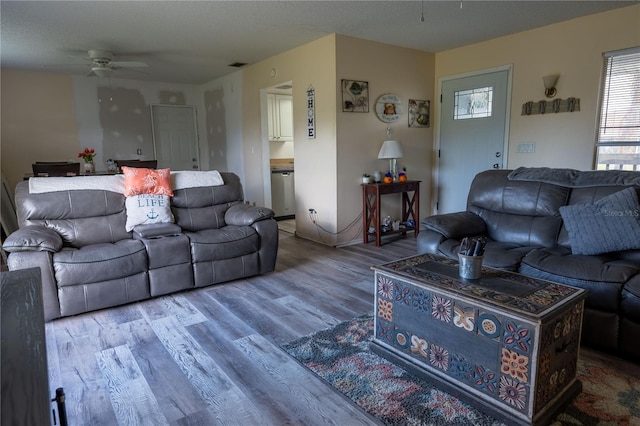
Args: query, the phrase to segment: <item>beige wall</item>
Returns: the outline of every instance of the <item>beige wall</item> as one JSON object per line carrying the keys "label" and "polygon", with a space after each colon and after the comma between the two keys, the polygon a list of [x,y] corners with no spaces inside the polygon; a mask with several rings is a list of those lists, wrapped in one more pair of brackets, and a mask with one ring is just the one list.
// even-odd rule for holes
{"label": "beige wall", "polygon": [[[603,52],[640,45],[640,4],[603,13],[584,17],[436,54],[435,81],[445,77],[509,64],[513,64],[513,81],[509,143],[508,168],[523,166],[563,167],[584,170],[592,169],[594,160],[594,147],[597,111]],[[545,99],[542,76],[559,73],[556,98],[580,97],[581,112],[525,116],[521,116],[522,103]],[[535,153],[517,153],[517,144],[535,142]]]}
{"label": "beige wall", "polygon": [[[335,35],[330,35],[243,69],[243,83],[242,98],[244,167],[246,180],[245,187],[245,199],[261,205],[265,204],[265,184],[269,189],[269,149],[266,125],[266,89],[290,81],[293,86],[293,106],[295,171],[297,234],[312,239],[317,239],[316,229],[310,221],[307,208],[316,208],[324,226],[334,229],[337,215],[336,196],[337,175],[335,135],[336,131],[335,116],[336,101],[335,96]],[[316,107],[317,135],[315,139],[306,139],[306,90],[312,85],[316,92]],[[272,77],[271,70],[276,69],[276,76]]]}
{"label": "beige wall", "polygon": [[[331,245],[347,244],[361,240],[361,198],[360,175],[386,169],[387,163],[377,160],[377,153],[386,136],[386,126],[374,114],[375,101],[383,93],[394,93],[400,97],[405,107],[410,98],[431,100],[431,128],[408,128],[406,110],[398,122],[392,124],[392,137],[400,140],[406,152],[400,165],[406,165],[410,179],[422,180],[420,216],[430,214],[434,138],[438,117],[437,87],[441,78],[509,64],[513,64],[513,84],[508,167],[529,166],[569,167],[589,170],[592,166],[597,102],[603,51],[640,45],[640,4],[436,54],[432,54],[339,35],[331,35],[249,66],[231,75],[199,87],[178,87],[169,84],[123,82],[124,87],[138,89],[149,103],[160,103],[162,93],[184,93],[185,104],[193,104],[207,112],[199,113],[202,165],[238,173],[243,181],[246,200],[259,205],[270,205],[269,146],[266,125],[266,89],[289,81],[293,86],[294,150],[296,174],[296,214],[298,235]],[[74,159],[80,147],[102,143],[100,121],[89,105],[97,97],[97,89],[84,80],[74,86],[71,76],[2,69],[1,166],[11,185],[15,185],[34,161]],[[559,72],[558,98],[580,97],[582,111],[574,113],[521,117],[521,103],[543,99],[542,75]],[[341,111],[340,79],[366,80],[370,86],[370,112],[366,114],[345,113]],[[306,91],[312,85],[316,91],[316,139],[306,138]],[[386,195],[382,213],[398,216],[399,200]],[[535,142],[537,151],[532,154],[516,153],[517,143]],[[321,231],[309,219],[308,208],[317,209],[319,223],[327,232]]]}
{"label": "beige wall", "polygon": [[0,130],[1,144],[1,168],[12,189],[23,178],[24,174],[31,172],[31,164],[36,161],[59,161],[76,160],[79,151],[78,132],[78,125],[75,118],[73,101],[72,79],[70,75],[21,71],[3,69],[0,76],[1,84],[1,126]]}
{"label": "beige wall", "polygon": [[[263,187],[270,187],[268,169],[269,146],[266,137],[264,117],[266,113],[263,96],[267,88],[287,82],[293,84],[293,103],[296,204],[296,231],[298,235],[330,245],[342,245],[362,241],[362,209],[361,174],[388,168],[388,162],[377,160],[378,151],[386,136],[387,125],[375,117],[375,100],[384,93],[394,93],[402,99],[405,109],[409,99],[433,99],[434,55],[427,53],[340,35],[331,35],[243,69],[243,117],[244,163],[246,180],[245,191],[247,201],[269,205],[268,194],[263,194]],[[423,209],[427,204],[429,193],[428,178],[430,171],[432,146],[432,128],[409,128],[406,110],[398,122],[390,124],[393,138],[401,140],[407,156],[399,163],[407,166],[410,178],[426,182],[421,192]],[[370,85],[370,112],[366,114],[341,112],[341,79],[366,80]],[[308,139],[306,133],[306,91],[311,85],[315,89],[316,111],[316,139]],[[385,211],[396,218],[400,217],[400,195],[385,196]],[[309,208],[317,210],[318,228],[309,218]],[[275,79],[271,74],[272,69],[277,70]]]}
{"label": "beige wall", "polygon": [[[85,147],[93,148],[96,152],[96,168],[105,171],[107,158],[124,159],[134,158],[149,159],[154,158],[154,151],[149,106],[153,104],[176,105],[195,105],[199,122],[199,134],[204,134],[203,128],[207,115],[203,113],[203,95],[195,85],[137,81],[113,78],[102,79],[51,73],[6,69],[2,69],[0,76],[2,87],[1,145],[2,159],[1,168],[12,187],[27,173],[31,173],[31,164],[36,161],[78,161],[77,153]],[[200,140],[201,167],[206,170],[209,165],[207,140]],[[142,154],[137,156],[137,149],[142,149]]]}
{"label": "beige wall", "polygon": [[[337,131],[337,162],[338,176],[337,186],[338,216],[337,229],[343,230],[337,242],[343,244],[362,241],[361,223],[362,203],[361,175],[366,172],[370,174],[377,170],[384,173],[389,167],[388,160],[378,160],[377,156],[383,141],[391,138],[399,140],[406,156],[398,161],[399,167],[406,166],[409,179],[422,181],[421,188],[420,217],[424,216],[430,197],[430,181],[433,139],[433,124],[427,128],[409,128],[407,110],[409,99],[434,101],[434,67],[435,55],[425,52],[388,45],[341,35],[337,37]],[[341,112],[341,79],[369,81],[369,113]],[[375,113],[376,100],[385,93],[393,93],[401,99],[404,111],[397,122],[387,124],[379,120]],[[400,220],[401,194],[391,194],[383,197],[382,213]],[[391,128],[391,136],[387,136],[387,127]]]}

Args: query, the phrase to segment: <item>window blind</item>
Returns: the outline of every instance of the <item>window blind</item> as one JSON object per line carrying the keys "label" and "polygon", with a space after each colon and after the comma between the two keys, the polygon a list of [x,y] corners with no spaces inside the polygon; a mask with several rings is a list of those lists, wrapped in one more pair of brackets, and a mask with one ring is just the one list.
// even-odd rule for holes
{"label": "window blind", "polygon": [[600,116],[597,145],[601,146],[612,145],[640,145],[640,47],[620,51],[605,53]]}

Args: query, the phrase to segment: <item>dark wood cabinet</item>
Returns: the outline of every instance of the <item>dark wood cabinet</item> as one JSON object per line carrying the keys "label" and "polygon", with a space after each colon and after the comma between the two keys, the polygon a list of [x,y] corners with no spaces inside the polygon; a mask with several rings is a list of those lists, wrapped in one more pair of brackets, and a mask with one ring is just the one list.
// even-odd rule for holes
{"label": "dark wood cabinet", "polygon": [[1,425],[39,426],[52,424],[52,404],[49,392],[48,370],[40,269],[32,268],[1,273],[1,361]]}

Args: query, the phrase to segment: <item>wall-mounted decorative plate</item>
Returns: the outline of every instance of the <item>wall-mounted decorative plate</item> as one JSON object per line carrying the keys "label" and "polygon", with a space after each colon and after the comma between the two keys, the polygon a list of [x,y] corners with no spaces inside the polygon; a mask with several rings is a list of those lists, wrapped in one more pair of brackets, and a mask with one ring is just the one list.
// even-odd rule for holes
{"label": "wall-mounted decorative plate", "polygon": [[392,94],[382,94],[378,99],[376,103],[375,110],[377,117],[382,121],[386,123],[394,122],[398,120],[403,111],[401,101],[396,95]]}

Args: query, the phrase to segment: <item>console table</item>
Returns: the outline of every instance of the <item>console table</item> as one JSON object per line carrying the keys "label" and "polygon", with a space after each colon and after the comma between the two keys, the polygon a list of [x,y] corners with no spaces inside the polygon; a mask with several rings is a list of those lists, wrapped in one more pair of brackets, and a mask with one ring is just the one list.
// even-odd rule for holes
{"label": "console table", "polygon": [[[363,194],[363,242],[368,244],[370,235],[369,230],[372,227],[374,231],[371,234],[375,234],[375,240],[376,246],[381,246],[381,237],[384,235],[396,234],[409,232],[413,231],[416,238],[419,232],[419,191],[420,181],[409,180],[405,182],[383,183],[376,183],[362,184]],[[383,232],[381,228],[380,211],[381,196],[387,194],[393,194],[396,193],[402,193],[402,224],[411,218],[414,222],[414,226],[402,228],[398,230],[392,230]]]}

